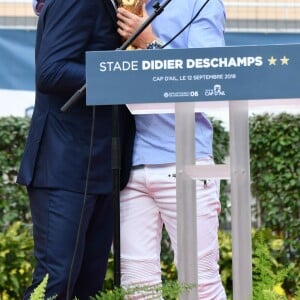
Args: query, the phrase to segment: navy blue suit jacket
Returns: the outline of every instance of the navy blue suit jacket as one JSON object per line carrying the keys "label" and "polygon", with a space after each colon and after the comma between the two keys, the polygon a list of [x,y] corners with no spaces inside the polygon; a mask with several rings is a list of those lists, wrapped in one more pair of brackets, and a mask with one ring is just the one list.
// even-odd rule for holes
{"label": "navy blue suit jacket", "polygon": [[[78,192],[84,192],[89,153],[92,117],[92,107],[85,106],[85,99],[80,100],[66,112],[61,112],[60,108],[85,83],[85,51],[96,50],[113,50],[119,47],[121,43],[116,26],[116,13],[110,0],[88,0],[56,1],[48,0],[44,6],[38,24],[36,42],[36,97],[35,106],[28,137],[18,176],[17,182],[27,186],[63,189]],[[102,194],[112,192],[111,150],[112,130],[112,106],[97,106],[95,116],[95,126],[92,165],[89,180],[88,193]],[[127,184],[130,168],[135,126],[133,117],[125,106],[121,105],[119,109],[119,114],[122,168],[121,173],[121,189]],[[122,87],[121,83],[116,83],[117,87]]]}

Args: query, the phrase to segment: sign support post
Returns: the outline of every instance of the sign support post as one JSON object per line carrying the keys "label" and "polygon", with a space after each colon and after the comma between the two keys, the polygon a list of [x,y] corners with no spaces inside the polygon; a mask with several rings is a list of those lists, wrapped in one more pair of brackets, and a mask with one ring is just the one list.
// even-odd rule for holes
{"label": "sign support post", "polygon": [[251,229],[251,214],[250,191],[250,170],[248,116],[248,105],[247,101],[231,101],[229,104],[230,126],[230,151],[231,205],[232,227],[232,254],[233,276],[233,299],[239,299],[252,300],[252,252]]}
{"label": "sign support post", "polygon": [[[197,299],[197,285],[198,281],[197,276],[197,235],[196,212],[197,211],[195,197],[195,181],[185,173],[185,166],[195,164],[195,116],[194,103],[176,103],[175,107],[176,159],[176,193],[177,215],[177,231],[178,279],[180,283],[188,284],[192,286],[187,292],[180,295],[180,299],[189,300]],[[182,245],[186,245],[185,250],[181,252]]]}

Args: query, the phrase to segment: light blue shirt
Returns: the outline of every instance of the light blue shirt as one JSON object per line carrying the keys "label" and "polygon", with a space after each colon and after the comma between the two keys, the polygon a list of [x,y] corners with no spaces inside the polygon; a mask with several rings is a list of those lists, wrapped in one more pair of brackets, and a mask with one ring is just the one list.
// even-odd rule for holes
{"label": "light blue shirt", "polygon": [[[136,134],[133,159],[133,165],[148,164],[158,164],[173,163],[176,161],[175,140],[175,119],[174,114],[153,114],[149,115],[136,115]],[[225,45],[224,39],[225,21],[226,19],[224,5],[220,0],[210,0],[204,8],[194,22],[170,44],[165,48],[189,48],[216,47]],[[172,0],[165,8],[163,12],[153,21],[152,25],[155,35],[165,44],[189,22],[205,2],[205,0]],[[212,151],[213,131],[211,123],[204,113],[195,113],[195,132],[196,158],[212,157],[213,153]],[[153,12],[153,4],[158,0],[149,0],[147,4],[147,9],[150,16]],[[158,2],[162,3],[166,0],[161,0]]]}

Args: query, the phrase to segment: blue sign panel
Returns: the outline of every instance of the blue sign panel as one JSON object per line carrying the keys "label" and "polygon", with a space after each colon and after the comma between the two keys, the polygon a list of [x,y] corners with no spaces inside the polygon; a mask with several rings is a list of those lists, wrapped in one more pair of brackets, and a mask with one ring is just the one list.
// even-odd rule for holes
{"label": "blue sign panel", "polygon": [[151,50],[120,51],[101,51],[87,52],[86,56],[87,62],[86,68],[87,100],[87,105],[146,103],[209,101],[271,99],[300,98],[300,86],[299,82],[300,72],[300,44],[287,45],[247,46],[207,48]]}

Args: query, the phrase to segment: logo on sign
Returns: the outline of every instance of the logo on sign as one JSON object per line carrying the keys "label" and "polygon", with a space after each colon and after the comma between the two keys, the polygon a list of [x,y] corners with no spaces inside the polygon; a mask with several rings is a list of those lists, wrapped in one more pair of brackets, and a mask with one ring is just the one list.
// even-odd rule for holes
{"label": "logo on sign", "polygon": [[225,92],[222,90],[222,86],[219,84],[215,84],[212,89],[205,89],[205,93],[204,91],[205,96],[225,96]]}

